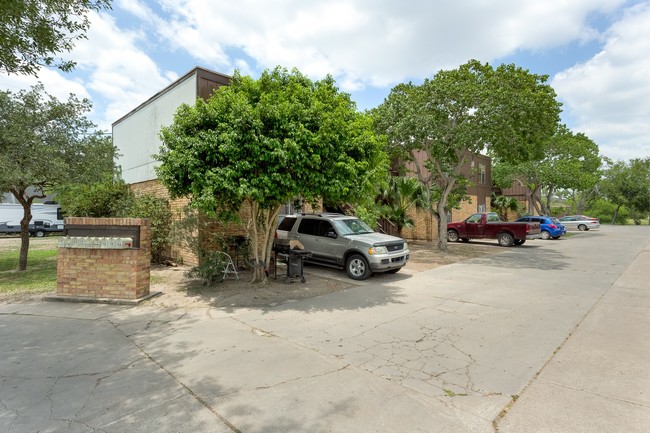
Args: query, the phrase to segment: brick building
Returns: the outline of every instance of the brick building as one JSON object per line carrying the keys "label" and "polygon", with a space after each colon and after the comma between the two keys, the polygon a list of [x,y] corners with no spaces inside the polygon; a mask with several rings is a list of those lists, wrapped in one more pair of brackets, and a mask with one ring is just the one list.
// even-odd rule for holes
{"label": "brick building", "polygon": [[[149,194],[165,198],[169,197],[167,190],[156,178],[155,168],[158,163],[151,155],[158,153],[161,143],[158,135],[161,127],[171,125],[175,111],[183,103],[193,105],[197,98],[207,99],[217,88],[229,84],[231,77],[200,67],[196,67],[112,124],[113,142],[120,156],[116,163],[121,166],[123,179],[129,184],[136,195]],[[463,173],[473,181],[468,191],[472,201],[464,203],[460,211],[453,211],[451,218],[460,219],[477,211],[489,211],[491,178],[490,173],[491,165],[490,158],[480,155],[472,155],[469,164],[463,168]],[[405,229],[403,234],[406,238],[432,240],[437,239],[436,223],[429,212],[417,212],[413,217],[416,222],[414,229]],[[198,260],[192,251],[175,246],[172,252],[173,257],[182,257],[185,263],[196,264]],[[172,212],[178,217],[188,203],[187,198],[171,201]],[[245,227],[230,225],[225,229],[230,236],[245,236]],[[198,235],[208,238],[213,227]],[[241,214],[242,220],[246,220],[247,215]],[[216,230],[225,230],[222,226]]]}

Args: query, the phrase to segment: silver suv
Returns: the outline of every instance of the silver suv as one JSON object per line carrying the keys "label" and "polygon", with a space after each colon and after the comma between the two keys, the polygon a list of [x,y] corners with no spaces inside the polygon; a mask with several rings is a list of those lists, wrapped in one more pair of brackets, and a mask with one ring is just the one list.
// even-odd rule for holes
{"label": "silver suv", "polygon": [[373,273],[396,273],[409,261],[409,251],[407,242],[402,238],[375,232],[366,224],[358,218],[341,214],[322,213],[320,214],[305,214],[289,215],[284,218],[278,227],[277,234],[278,239],[298,240],[306,251],[312,251],[312,256],[305,261],[329,266],[344,267],[349,277],[356,280],[363,280],[367,278]]}

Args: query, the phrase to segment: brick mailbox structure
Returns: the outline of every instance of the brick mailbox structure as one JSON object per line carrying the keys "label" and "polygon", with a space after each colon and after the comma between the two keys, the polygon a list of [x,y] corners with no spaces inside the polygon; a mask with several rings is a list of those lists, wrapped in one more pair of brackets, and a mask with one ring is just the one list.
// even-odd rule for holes
{"label": "brick mailbox structure", "polygon": [[149,219],[135,218],[102,218],[68,217],[65,221],[64,235],[59,241],[56,297],[61,300],[118,300],[137,301],[150,297],[150,285],[151,227]]}

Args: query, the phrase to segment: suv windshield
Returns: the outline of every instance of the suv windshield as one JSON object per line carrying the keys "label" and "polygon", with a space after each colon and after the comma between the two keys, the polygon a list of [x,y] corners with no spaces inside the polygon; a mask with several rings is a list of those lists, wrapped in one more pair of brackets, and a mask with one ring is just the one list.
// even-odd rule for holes
{"label": "suv windshield", "polygon": [[352,218],[350,219],[334,220],[333,223],[340,235],[349,235],[362,234],[373,233],[373,230],[361,220]]}

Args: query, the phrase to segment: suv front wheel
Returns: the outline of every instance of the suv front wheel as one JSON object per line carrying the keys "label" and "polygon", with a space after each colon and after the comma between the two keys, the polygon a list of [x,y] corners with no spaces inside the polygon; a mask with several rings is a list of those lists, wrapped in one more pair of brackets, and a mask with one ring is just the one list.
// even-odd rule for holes
{"label": "suv front wheel", "polygon": [[371,275],[371,271],[368,262],[362,255],[358,254],[354,254],[347,258],[346,265],[346,271],[349,277],[355,280],[365,280]]}

